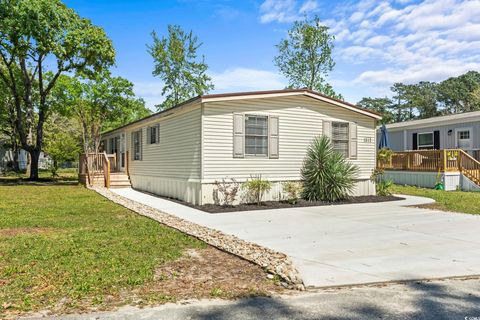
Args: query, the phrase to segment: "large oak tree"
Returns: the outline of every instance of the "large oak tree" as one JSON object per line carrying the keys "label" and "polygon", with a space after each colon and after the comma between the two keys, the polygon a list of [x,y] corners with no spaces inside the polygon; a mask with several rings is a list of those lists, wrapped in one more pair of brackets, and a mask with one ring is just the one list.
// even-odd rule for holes
{"label": "large oak tree", "polygon": [[100,27],[94,26],[89,20],[82,18],[71,9],[67,8],[60,0],[0,0],[0,61],[3,66],[0,70],[0,79],[10,92],[13,100],[15,125],[22,148],[28,152],[31,158],[30,173],[30,179],[38,179],[38,159],[44,143],[44,125],[51,111],[49,96],[61,74],[71,72],[78,72],[91,76],[114,63],[115,54],[111,41]]}

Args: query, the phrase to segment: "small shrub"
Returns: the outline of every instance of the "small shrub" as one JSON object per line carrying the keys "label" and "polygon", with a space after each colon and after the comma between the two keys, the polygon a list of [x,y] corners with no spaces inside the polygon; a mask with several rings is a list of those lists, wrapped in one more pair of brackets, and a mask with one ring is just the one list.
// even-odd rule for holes
{"label": "small shrub", "polygon": [[302,183],[289,181],[290,182],[284,182],[282,186],[283,188],[283,192],[287,194],[287,202],[291,204],[296,204],[298,201],[301,195],[303,188],[303,187]]}
{"label": "small shrub", "polygon": [[382,169],[374,169],[371,176],[371,181],[375,182],[376,190],[376,194],[380,196],[388,196],[392,195],[391,189],[393,185],[393,181],[389,178],[388,180],[384,178],[384,170]]}
{"label": "small shrub", "polygon": [[390,162],[394,152],[390,149],[386,148],[381,148],[377,153],[377,159],[380,165],[385,165]]}
{"label": "small shrub", "polygon": [[222,205],[227,206],[231,206],[234,202],[238,193],[240,186],[240,184],[233,178],[232,177],[230,182],[225,181],[223,178],[221,182],[217,181],[214,183],[217,189],[222,195],[222,201],[223,201]]}
{"label": "small shrub", "polygon": [[264,194],[270,190],[271,190],[272,184],[271,182],[267,180],[263,180],[260,175],[256,177],[253,177],[242,184],[242,189],[246,190],[248,198],[253,200],[259,205],[261,204]]}
{"label": "small shrub", "polygon": [[325,136],[318,136],[312,143],[308,149],[301,171],[301,174],[304,186],[302,197],[309,201],[327,201],[332,202],[348,198],[355,185],[354,179],[358,172],[358,168],[352,164],[340,153],[334,151],[329,138]]}

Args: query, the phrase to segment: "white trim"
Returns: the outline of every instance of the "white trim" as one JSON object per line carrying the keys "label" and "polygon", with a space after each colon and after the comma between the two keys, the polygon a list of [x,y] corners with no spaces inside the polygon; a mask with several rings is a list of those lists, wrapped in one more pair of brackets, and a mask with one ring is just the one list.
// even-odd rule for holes
{"label": "white trim", "polygon": [[[408,145],[408,137],[407,130],[403,130],[403,150],[409,150]],[[418,147],[418,143],[417,141],[417,145]]]}
{"label": "white trim", "polygon": [[455,139],[454,137],[455,147],[458,148],[459,148],[458,141],[458,132],[463,131],[469,131],[469,148],[464,150],[471,150],[473,147],[473,127],[463,127],[461,128],[455,128]]}
{"label": "white trim", "polygon": [[457,114],[428,118],[426,119],[414,120],[396,123],[386,125],[387,129],[394,131],[405,129],[414,129],[432,127],[436,127],[455,124],[462,123],[471,122],[475,122],[480,121],[480,111],[476,111],[472,112],[469,112]]}
{"label": "white trim", "polygon": [[427,132],[417,132],[417,149],[420,150],[426,150],[420,148],[420,135],[427,134],[431,134],[432,136],[432,144],[430,145],[423,145],[423,147],[431,147],[431,149],[434,149],[435,144],[435,140],[434,133],[433,131],[429,132],[431,131]]}

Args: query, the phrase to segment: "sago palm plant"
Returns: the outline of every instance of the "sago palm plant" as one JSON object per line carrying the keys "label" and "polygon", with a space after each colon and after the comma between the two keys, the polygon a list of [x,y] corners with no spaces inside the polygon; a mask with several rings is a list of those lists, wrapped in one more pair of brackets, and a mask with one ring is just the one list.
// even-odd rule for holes
{"label": "sago palm plant", "polygon": [[332,202],[346,199],[353,190],[355,183],[354,179],[358,172],[358,167],[352,164],[341,154],[335,151],[332,146],[328,137],[324,136],[316,137],[308,149],[301,171],[304,187],[302,196],[305,200],[312,201],[325,201]]}

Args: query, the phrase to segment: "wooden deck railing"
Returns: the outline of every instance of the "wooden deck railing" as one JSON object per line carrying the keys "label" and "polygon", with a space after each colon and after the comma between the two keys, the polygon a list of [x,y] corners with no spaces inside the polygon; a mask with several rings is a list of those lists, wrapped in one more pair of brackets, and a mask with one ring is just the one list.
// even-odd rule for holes
{"label": "wooden deck railing", "polygon": [[92,185],[96,176],[103,175],[104,181],[104,186],[108,188],[110,185],[110,173],[117,171],[117,163],[116,154],[108,154],[104,152],[102,153],[93,153],[81,154],[79,164],[80,162],[79,175],[82,176],[86,176],[85,183]]}
{"label": "wooden deck railing", "polygon": [[420,150],[401,152],[394,152],[389,160],[385,161],[378,161],[377,167],[381,169],[388,170],[413,171],[438,172],[462,172],[470,179],[480,185],[480,162],[464,151],[460,149],[444,149],[442,150]]}

